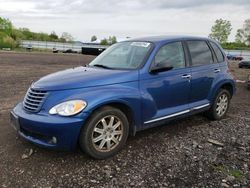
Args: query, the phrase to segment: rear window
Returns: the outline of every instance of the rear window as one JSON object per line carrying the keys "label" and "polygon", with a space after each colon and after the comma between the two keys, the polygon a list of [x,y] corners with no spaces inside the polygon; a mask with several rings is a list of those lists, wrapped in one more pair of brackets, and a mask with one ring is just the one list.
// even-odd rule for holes
{"label": "rear window", "polygon": [[211,45],[214,51],[217,58],[218,62],[223,62],[224,60],[224,56],[220,49],[214,42],[210,42]]}
{"label": "rear window", "polygon": [[213,63],[213,58],[212,53],[209,47],[206,42],[207,41],[187,41],[187,42],[189,49],[192,61],[192,65],[195,66],[211,64]]}

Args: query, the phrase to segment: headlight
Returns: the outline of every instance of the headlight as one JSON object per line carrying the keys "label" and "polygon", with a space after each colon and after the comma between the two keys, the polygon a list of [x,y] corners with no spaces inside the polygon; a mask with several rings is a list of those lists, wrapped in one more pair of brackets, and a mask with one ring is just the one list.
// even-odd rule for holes
{"label": "headlight", "polygon": [[57,114],[63,116],[71,116],[76,114],[82,111],[87,105],[87,103],[85,101],[81,100],[70,100],[72,101],[67,101],[59,104],[50,109],[49,114]]}

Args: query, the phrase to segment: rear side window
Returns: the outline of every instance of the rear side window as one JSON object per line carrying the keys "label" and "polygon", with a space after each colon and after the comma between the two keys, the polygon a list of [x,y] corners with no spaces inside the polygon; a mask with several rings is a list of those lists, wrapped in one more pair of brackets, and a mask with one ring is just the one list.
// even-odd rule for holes
{"label": "rear side window", "polygon": [[213,42],[209,42],[213,49],[216,55],[218,62],[223,62],[224,60],[224,55],[223,54],[217,45]]}
{"label": "rear side window", "polygon": [[192,65],[195,66],[211,64],[213,63],[213,58],[212,53],[209,47],[205,41],[187,41],[187,42],[189,49],[192,61]]}

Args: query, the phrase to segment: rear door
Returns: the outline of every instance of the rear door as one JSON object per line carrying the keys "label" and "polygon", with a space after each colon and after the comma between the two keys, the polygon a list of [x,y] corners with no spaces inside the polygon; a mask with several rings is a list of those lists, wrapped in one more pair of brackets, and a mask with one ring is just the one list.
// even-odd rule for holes
{"label": "rear door", "polygon": [[210,105],[208,98],[208,96],[214,80],[217,75],[220,71],[219,65],[216,60],[212,50],[211,49],[211,48],[206,40],[189,40],[191,41],[186,41],[186,42],[190,56],[191,66],[191,76],[192,74],[190,93],[190,108],[193,109],[198,109],[206,107]]}

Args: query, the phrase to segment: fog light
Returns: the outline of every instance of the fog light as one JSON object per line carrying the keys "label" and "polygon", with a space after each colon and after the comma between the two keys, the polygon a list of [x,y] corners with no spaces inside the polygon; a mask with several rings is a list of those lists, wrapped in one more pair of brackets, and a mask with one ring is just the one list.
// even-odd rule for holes
{"label": "fog light", "polygon": [[57,138],[56,137],[52,137],[52,138],[49,143],[54,144],[58,143],[57,142]]}
{"label": "fog light", "polygon": [[52,141],[55,145],[57,142],[57,138],[56,137],[52,137]]}

